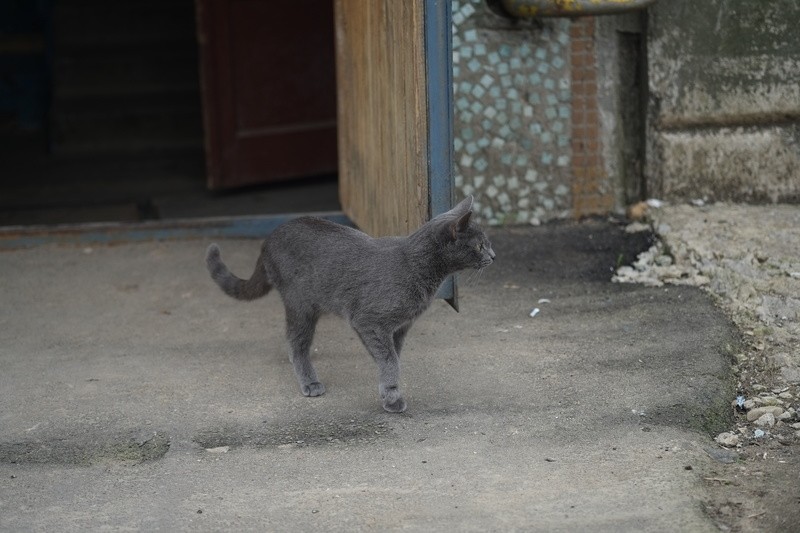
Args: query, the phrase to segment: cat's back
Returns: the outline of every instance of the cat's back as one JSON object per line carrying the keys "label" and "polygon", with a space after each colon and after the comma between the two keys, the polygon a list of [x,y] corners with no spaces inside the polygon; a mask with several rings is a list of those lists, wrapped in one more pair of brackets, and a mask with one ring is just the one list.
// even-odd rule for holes
{"label": "cat's back", "polygon": [[343,267],[361,263],[365,259],[373,257],[381,252],[376,240],[357,229],[314,217],[300,217],[283,224],[267,237],[265,243],[267,256],[278,266],[291,266],[295,271],[304,265],[318,272],[336,266]]}
{"label": "cat's back", "polygon": [[267,243],[277,247],[290,247],[295,249],[299,248],[312,247],[318,251],[334,248],[341,249],[341,247],[352,248],[362,248],[366,249],[374,246],[373,239],[359,230],[327,220],[310,216],[305,216],[288,221],[277,228],[267,239]]}
{"label": "cat's back", "polygon": [[375,239],[356,229],[313,217],[300,217],[279,227],[265,239],[263,254],[268,278],[284,296],[294,300],[312,301],[322,309],[346,315],[351,312],[352,303],[363,290],[369,292],[369,285],[378,280],[381,272],[385,272],[394,262],[393,253]]}

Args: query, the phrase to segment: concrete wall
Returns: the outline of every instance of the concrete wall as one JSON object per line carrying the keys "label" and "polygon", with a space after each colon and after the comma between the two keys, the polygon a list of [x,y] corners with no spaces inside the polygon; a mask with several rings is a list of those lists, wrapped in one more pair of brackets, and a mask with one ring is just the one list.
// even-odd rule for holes
{"label": "concrete wall", "polygon": [[708,0],[702,1],[672,0],[658,2],[650,11],[648,26],[648,56],[649,86],[646,177],[650,195],[671,200],[702,198],[754,202],[800,201],[800,3],[790,0]]}

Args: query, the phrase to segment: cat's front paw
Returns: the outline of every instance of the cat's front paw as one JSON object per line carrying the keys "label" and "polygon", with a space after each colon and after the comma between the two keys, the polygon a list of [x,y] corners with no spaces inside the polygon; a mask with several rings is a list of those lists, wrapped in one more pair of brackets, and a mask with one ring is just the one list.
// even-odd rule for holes
{"label": "cat's front paw", "polygon": [[382,395],[383,407],[387,412],[397,413],[401,413],[405,411],[407,407],[407,404],[398,389],[389,389]]}
{"label": "cat's front paw", "polygon": [[319,396],[325,393],[325,388],[323,384],[319,382],[313,382],[306,385],[301,385],[301,390],[303,395],[309,397],[314,397]]}

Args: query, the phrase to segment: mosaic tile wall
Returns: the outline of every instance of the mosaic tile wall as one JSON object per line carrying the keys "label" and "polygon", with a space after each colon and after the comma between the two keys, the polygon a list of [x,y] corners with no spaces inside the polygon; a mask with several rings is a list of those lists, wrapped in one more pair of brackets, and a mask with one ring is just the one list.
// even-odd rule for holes
{"label": "mosaic tile wall", "polygon": [[483,0],[453,0],[454,147],[457,195],[474,194],[478,218],[489,225],[531,223],[572,216],[573,199],[571,134],[572,120],[572,81],[570,69],[570,21],[566,19],[544,19],[540,22],[513,24],[489,12]]}

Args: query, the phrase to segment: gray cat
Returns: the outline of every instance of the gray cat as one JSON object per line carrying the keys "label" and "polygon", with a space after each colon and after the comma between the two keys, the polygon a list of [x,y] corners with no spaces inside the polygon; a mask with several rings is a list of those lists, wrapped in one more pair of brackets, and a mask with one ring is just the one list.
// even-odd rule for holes
{"label": "gray cat", "polygon": [[476,224],[470,222],[473,199],[468,197],[451,210],[436,217],[407,237],[373,238],[355,229],[313,217],[301,217],[282,225],[264,240],[253,276],[247,282],[233,275],[221,260],[219,247],[214,243],[208,248],[206,262],[212,278],[227,295],[240,300],[251,300],[264,296],[274,287],[280,292],[286,311],[287,336],[291,349],[291,359],[302,393],[306,396],[317,396],[326,392],[311,363],[309,352],[318,318],[324,313],[335,313],[347,319],[379,367],[379,391],[385,411],[405,412],[406,403],[399,388],[399,355],[406,335],[413,322],[429,307],[439,287],[448,275],[467,268],[481,269],[493,263],[495,255],[485,234]]}

